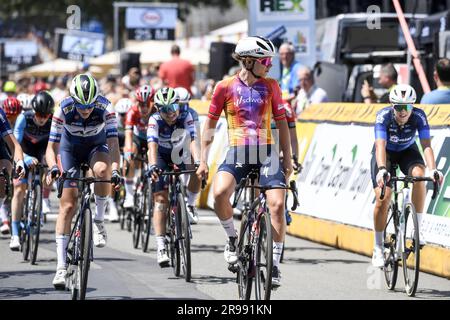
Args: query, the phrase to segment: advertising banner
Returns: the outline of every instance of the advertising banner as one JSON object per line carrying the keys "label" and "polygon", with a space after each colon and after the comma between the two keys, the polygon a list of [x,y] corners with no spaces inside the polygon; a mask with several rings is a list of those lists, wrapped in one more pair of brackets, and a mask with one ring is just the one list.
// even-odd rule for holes
{"label": "advertising banner", "polygon": [[105,49],[105,38],[104,34],[72,30],[58,29],[56,32],[58,39],[58,57],[71,60],[80,61],[89,61],[90,58],[99,56],[103,54]]}
{"label": "advertising banner", "polygon": [[32,65],[37,63],[38,57],[38,46],[36,42],[31,40],[16,40],[13,39],[1,41],[0,45],[2,45],[1,51],[1,59],[2,65],[6,72],[14,72]]}
{"label": "advertising banner", "polygon": [[137,40],[175,40],[175,29],[177,18],[177,8],[161,8],[157,7],[149,8],[135,8],[131,7],[126,9],[126,27],[128,30],[128,39]]}
{"label": "advertising banner", "polygon": [[[248,1],[249,17],[249,35],[256,35],[266,37],[274,33],[274,31],[283,27],[286,31],[275,39],[271,39],[274,43],[279,45],[283,42],[290,42],[294,45],[296,52],[296,57],[305,66],[313,67],[316,60],[315,29],[315,0],[257,0],[253,1]],[[281,72],[281,65],[278,56],[276,56],[269,74],[272,78],[279,79]]]}

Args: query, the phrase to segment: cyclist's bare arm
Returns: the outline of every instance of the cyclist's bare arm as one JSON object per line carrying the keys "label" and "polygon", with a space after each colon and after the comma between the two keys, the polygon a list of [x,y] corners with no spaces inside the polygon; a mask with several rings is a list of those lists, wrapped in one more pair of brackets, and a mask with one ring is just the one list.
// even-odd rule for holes
{"label": "cyclist's bare arm", "polygon": [[158,147],[158,143],[154,142],[149,142],[148,145],[148,151],[147,156],[148,154],[148,159],[149,165],[156,165],[157,163],[157,157]]}
{"label": "cyclist's bare arm", "polygon": [[202,133],[201,144],[201,163],[207,164],[207,161],[210,147],[214,140],[214,136],[215,130],[218,120],[214,120],[208,117],[205,122],[204,129]]}
{"label": "cyclist's bare arm", "polygon": [[133,148],[133,130],[131,129],[125,129],[125,136],[124,151],[132,152]]}
{"label": "cyclist's bare arm", "polygon": [[200,152],[199,147],[195,139],[192,139],[191,143],[190,144],[190,151],[194,161],[194,163],[198,162],[200,159]]}
{"label": "cyclist's bare arm", "polygon": [[289,179],[289,177],[293,170],[292,166],[291,157],[291,143],[288,125],[286,119],[276,121],[276,126],[279,131],[280,146],[280,150],[283,154],[283,166],[285,171],[286,179]]}
{"label": "cyclist's bare arm", "polygon": [[22,160],[22,162],[24,158],[22,149],[19,143],[13,134],[9,134],[4,137],[3,138],[7,145],[10,151],[11,150],[12,150],[14,154],[14,161]]}
{"label": "cyclist's bare arm", "polygon": [[420,139],[420,142],[423,150],[426,163],[429,170],[433,170],[436,169],[436,166],[434,154],[433,150],[431,146],[431,139]]}
{"label": "cyclist's bare arm", "polygon": [[297,137],[296,128],[295,127],[293,128],[289,128],[290,135],[291,141],[292,156],[296,156],[298,160],[298,151],[299,153],[298,141]]}
{"label": "cyclist's bare arm", "polygon": [[112,138],[107,138],[107,143],[110,151],[111,163],[111,170],[119,170],[120,162],[120,153],[118,137],[110,137]]}
{"label": "cyclist's bare arm", "polygon": [[386,140],[382,139],[376,139],[375,144],[375,149],[377,166],[380,167],[384,166],[385,168],[386,166],[386,144],[387,144]]}

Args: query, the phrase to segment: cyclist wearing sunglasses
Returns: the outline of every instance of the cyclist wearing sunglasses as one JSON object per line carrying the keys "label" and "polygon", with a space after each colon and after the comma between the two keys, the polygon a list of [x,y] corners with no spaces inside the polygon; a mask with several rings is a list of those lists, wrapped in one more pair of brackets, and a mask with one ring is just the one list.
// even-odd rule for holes
{"label": "cyclist wearing sunglasses", "polygon": [[[149,172],[156,183],[154,192],[154,199],[155,203],[153,219],[157,244],[157,262],[162,267],[168,266],[170,260],[168,256],[165,241],[166,227],[166,211],[168,204],[168,176],[158,178],[160,173],[164,170],[169,170],[172,163],[182,170],[185,170],[185,164],[191,163],[191,156],[197,164],[200,154],[195,141],[196,137],[196,132],[194,122],[190,113],[181,113],[178,101],[178,96],[173,88],[165,87],[159,90],[155,95],[154,101],[158,111],[150,117],[147,134],[148,150]],[[190,192],[195,193],[195,190],[190,189]]]}
{"label": "cyclist wearing sunglasses", "polygon": [[139,162],[132,160],[133,155],[139,155],[143,149],[147,153],[147,132],[148,122],[151,115],[156,112],[156,108],[154,106],[153,98],[155,93],[154,89],[148,85],[144,85],[135,90],[135,97],[136,103],[127,113],[125,120],[125,141],[124,154],[125,166],[128,166],[128,174],[125,181],[126,195],[124,203],[124,208],[131,208],[134,206],[134,202],[133,198],[134,194],[133,185],[134,187],[133,177],[136,175],[134,171]]}
{"label": "cyclist wearing sunglasses", "polygon": [[[387,221],[387,214],[391,193],[391,189],[387,186],[384,200],[379,200],[384,176],[390,177],[390,167],[393,162],[398,163],[404,175],[425,176],[425,164],[416,143],[416,131],[418,133],[430,177],[434,178],[434,171],[440,175],[440,184],[443,179],[442,173],[436,169],[434,153],[431,147],[430,131],[426,115],[424,111],[413,106],[416,100],[416,92],[410,85],[401,84],[394,87],[391,91],[389,97],[392,106],[384,108],[377,113],[375,127],[375,144],[371,164],[371,171],[373,187],[376,195],[376,202],[374,212],[375,243],[372,260],[373,267],[380,267],[384,266],[383,255],[383,232]],[[418,213],[423,212],[426,193],[425,182],[415,182],[412,194],[412,201]]]}
{"label": "cyclist wearing sunglasses", "polygon": [[[215,211],[226,233],[228,239],[223,256],[228,264],[233,264],[237,263],[237,233],[234,227],[233,218],[233,212],[230,199],[237,183],[254,167],[260,170],[260,185],[280,186],[285,187],[292,170],[290,137],[280,88],[276,80],[266,77],[271,65],[272,58],[275,54],[275,47],[270,40],[260,37],[246,37],[237,43],[233,57],[240,62],[241,68],[239,74],[221,81],[216,85],[202,135],[202,158],[197,174],[201,177],[208,174],[208,167],[207,163],[209,148],[214,139],[213,134],[223,109],[227,119],[230,148],[226,156],[225,162],[221,164],[213,182],[214,189]],[[274,267],[272,271],[272,281],[274,286],[279,286],[281,282],[281,274],[279,270],[279,265],[286,229],[284,206],[285,190],[281,189],[275,189],[267,191],[268,206],[271,213],[273,232],[273,247]],[[270,123],[273,117],[279,133],[279,146],[272,136]],[[282,151],[284,156],[281,163],[278,151]]]}
{"label": "cyclist wearing sunglasses", "polygon": [[[119,170],[120,155],[117,128],[117,120],[111,103],[100,94],[96,80],[90,74],[78,74],[72,81],[70,89],[70,96],[62,100],[59,107],[54,113],[46,155],[46,159],[50,170],[46,180],[49,185],[60,174],[60,170],[67,172],[68,177],[80,177],[80,167],[83,162],[89,164],[95,178],[106,180],[111,179],[117,190],[120,185],[121,178]],[[66,271],[66,248],[72,220],[76,209],[78,193],[78,186],[77,182],[66,180],[64,184],[56,226],[57,271],[53,281],[54,286],[58,288],[64,288]],[[104,224],[105,205],[110,192],[110,183],[96,183],[94,187],[96,210],[93,226],[93,242],[96,247],[102,247],[106,245],[107,236]],[[57,165],[57,153],[59,165]]]}
{"label": "cyclist wearing sunglasses", "polygon": [[[19,115],[15,124],[14,131],[14,135],[21,146],[24,153],[25,173],[25,177],[21,179],[14,179],[14,192],[12,200],[12,236],[10,245],[10,249],[17,252],[20,248],[19,236],[20,220],[22,213],[25,195],[27,189],[28,171],[37,164],[45,162],[45,154],[49,138],[54,104],[54,100],[48,91],[40,91],[34,97],[30,104],[33,109]],[[43,198],[43,206],[42,210],[43,214],[50,213],[49,197],[50,191],[50,187],[44,187]]]}

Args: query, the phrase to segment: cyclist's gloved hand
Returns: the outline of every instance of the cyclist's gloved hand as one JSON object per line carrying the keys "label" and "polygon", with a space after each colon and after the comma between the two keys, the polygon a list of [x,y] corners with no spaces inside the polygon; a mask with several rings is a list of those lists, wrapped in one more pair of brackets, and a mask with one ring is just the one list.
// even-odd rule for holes
{"label": "cyclist's gloved hand", "polygon": [[383,168],[379,170],[376,176],[376,180],[379,187],[382,188],[384,184],[384,180],[383,179],[386,174],[387,178],[386,181],[387,183],[390,179],[390,175],[386,168]]}
{"label": "cyclist's gloved hand", "polygon": [[21,180],[24,177],[25,173],[25,165],[22,159],[19,159],[16,163],[16,173]]}
{"label": "cyclist's gloved hand", "polygon": [[49,170],[48,175],[50,175],[52,179],[54,179],[60,176],[61,174],[61,173],[58,166],[56,165],[55,165]]}
{"label": "cyclist's gloved hand", "polygon": [[443,182],[443,173],[440,171],[436,169],[433,170],[432,169],[430,174],[432,179],[436,182],[435,179],[435,174],[436,172],[439,177],[438,182],[441,185]]}
{"label": "cyclist's gloved hand", "polygon": [[111,178],[111,182],[115,187],[119,187],[122,181],[122,178],[118,170],[114,170],[113,169]]}
{"label": "cyclist's gloved hand", "polygon": [[155,165],[151,165],[148,172],[149,176],[153,178],[155,181],[157,180],[159,176],[162,171],[162,170],[159,166]]}

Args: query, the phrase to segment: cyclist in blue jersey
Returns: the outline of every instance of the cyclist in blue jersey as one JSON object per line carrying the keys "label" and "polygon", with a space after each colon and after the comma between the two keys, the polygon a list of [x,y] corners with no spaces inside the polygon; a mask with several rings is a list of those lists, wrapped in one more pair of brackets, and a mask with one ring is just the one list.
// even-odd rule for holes
{"label": "cyclist in blue jersey", "polygon": [[[201,186],[201,182],[196,174],[191,174],[189,180],[187,191],[187,202],[188,214],[189,220],[191,224],[197,224],[199,219],[198,214],[195,203],[200,193]],[[188,112],[192,117],[194,122],[195,128],[197,133],[200,132],[200,125],[198,113],[194,109],[189,106],[189,101],[191,100],[191,96],[188,90],[183,87],[176,87],[175,90],[178,96],[178,103],[180,107],[180,118],[187,117]],[[186,165],[186,170],[190,170],[194,168],[193,164],[189,165],[190,164]],[[200,147],[200,142],[197,135],[196,143],[198,150]],[[192,189],[195,192],[191,192]]]}
{"label": "cyclist in blue jersey", "polygon": [[[60,170],[67,172],[68,177],[79,177],[81,163],[88,163],[96,178],[104,180],[112,179],[114,185],[118,188],[121,180],[119,169],[120,155],[117,128],[117,120],[111,104],[107,99],[100,94],[96,80],[90,74],[78,74],[72,81],[70,89],[70,96],[62,100],[53,117],[51,130],[46,155],[47,163],[50,169],[47,179],[49,185],[60,174]],[[78,185],[75,181],[65,180],[56,226],[57,270],[53,282],[56,289],[64,289],[66,272],[66,252],[67,243],[71,229],[71,222],[76,210],[78,193]],[[106,245],[107,236],[104,224],[104,217],[105,205],[110,192],[110,183],[96,183],[94,187],[96,210],[93,226],[93,242],[96,247],[102,247]],[[59,165],[57,165],[57,153]]]}
{"label": "cyclist in blue jersey", "polygon": [[[29,170],[37,164],[45,161],[44,157],[49,137],[51,125],[51,117],[53,113],[54,101],[51,95],[46,91],[42,91],[37,93],[35,97],[31,100],[32,111],[28,111],[19,115],[16,121],[14,129],[14,135],[20,144],[24,153],[25,171],[25,178],[14,180],[14,193],[11,204],[12,210],[12,236],[10,245],[10,249],[17,252],[20,248],[19,234],[20,230],[20,220],[23,209],[25,195],[27,188],[27,178]],[[47,192],[44,192],[44,203],[46,194],[48,202],[49,189],[47,187]],[[43,209],[44,214],[50,212]]]}
{"label": "cyclist in blue jersey", "polygon": [[[387,220],[387,214],[392,190],[388,186],[383,200],[379,200],[384,178],[386,175],[389,182],[391,163],[397,163],[404,175],[425,176],[425,164],[416,143],[416,131],[418,134],[430,175],[434,180],[434,173],[438,172],[442,184],[443,175],[436,167],[434,153],[431,147],[430,131],[426,115],[424,111],[413,106],[416,100],[416,92],[411,86],[402,84],[392,89],[389,97],[392,106],[384,108],[377,113],[375,127],[375,142],[374,151],[371,163],[371,171],[373,187],[376,195],[376,202],[374,212],[375,241],[372,261],[373,267],[380,267],[384,266],[383,255],[383,233]],[[417,212],[423,212],[426,193],[424,182],[415,182],[412,194],[412,200]]]}
{"label": "cyclist in blue jersey", "polygon": [[[149,171],[156,183],[154,197],[155,202],[153,219],[157,244],[157,262],[162,267],[168,266],[170,260],[168,256],[165,241],[166,227],[166,211],[168,204],[168,181],[167,176],[158,179],[160,173],[164,170],[170,169],[169,165],[174,164],[181,169],[185,169],[185,164],[191,163],[192,157],[194,162],[198,164],[200,158],[200,154],[195,141],[196,135],[194,122],[190,113],[186,113],[182,116],[178,102],[178,97],[174,89],[165,87],[159,90],[155,95],[154,101],[157,108],[158,112],[152,115],[149,120],[147,133],[148,149]],[[189,142],[188,149],[186,144],[187,140]]]}

